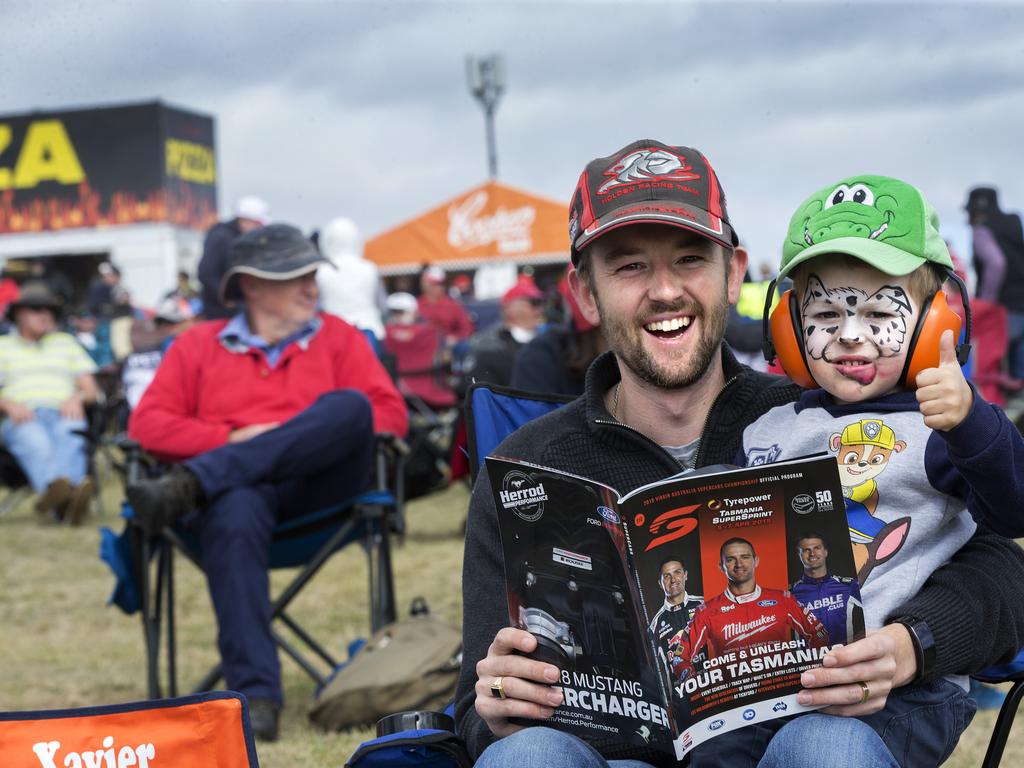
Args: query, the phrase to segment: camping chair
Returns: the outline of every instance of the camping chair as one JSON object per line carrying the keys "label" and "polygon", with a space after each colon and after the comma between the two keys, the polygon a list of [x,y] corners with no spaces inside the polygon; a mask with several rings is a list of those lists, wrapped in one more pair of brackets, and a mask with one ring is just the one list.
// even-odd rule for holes
{"label": "camping chair", "polygon": [[173,699],[59,710],[20,712],[0,712],[0,763],[13,766],[39,765],[45,768],[74,765],[101,766],[159,766],[163,768],[189,768],[212,765],[222,768],[259,768],[249,718],[248,705],[244,695],[232,692],[218,692]]}
{"label": "camping chair", "polygon": [[1012,683],[1012,687],[1007,694],[997,717],[982,766],[982,768],[996,768],[1000,763],[1013,722],[1024,695],[1024,649],[1008,664],[990,667],[972,676],[981,682],[994,684],[1005,683]]}
{"label": "camping chair", "polygon": [[[371,632],[396,619],[390,548],[390,532],[402,528],[402,497],[392,490],[404,459],[405,443],[392,436],[377,436],[374,488],[343,504],[319,510],[279,523],[274,530],[270,553],[270,569],[300,567],[300,571],[272,601],[272,631],[276,644],[321,687],[340,662],[286,611],[290,604],[333,554],[353,542],[362,544],[368,561]],[[174,697],[178,693],[175,625],[174,562],[176,551],[201,568],[198,538],[181,524],[164,530],[160,536],[148,541],[132,522],[130,506],[124,502],[124,515],[129,522],[120,538],[105,530],[100,556],[110,564],[119,580],[110,599],[127,613],[141,612],[146,652],[148,696],[158,698],[164,694],[160,671],[160,655],[165,657],[167,694]],[[164,470],[144,455],[135,441],[121,440],[121,448],[127,457],[122,467],[127,485]],[[223,677],[219,663],[194,687],[197,692],[211,689]],[[278,632],[274,625],[284,625],[304,647],[306,651]]]}
{"label": "camping chair", "polygon": [[485,383],[474,383],[469,388],[466,398],[467,430],[469,459],[474,483],[477,474],[484,461],[505,438],[521,426],[572,401],[572,397],[543,395]]}

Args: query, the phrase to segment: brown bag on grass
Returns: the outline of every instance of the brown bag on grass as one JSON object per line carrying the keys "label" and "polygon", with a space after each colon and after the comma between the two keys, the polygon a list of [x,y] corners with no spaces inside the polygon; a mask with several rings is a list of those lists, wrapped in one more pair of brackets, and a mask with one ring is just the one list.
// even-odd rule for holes
{"label": "brown bag on grass", "polygon": [[311,721],[325,730],[336,730],[373,723],[385,715],[408,710],[442,710],[453,697],[458,678],[462,653],[462,631],[425,614],[387,625],[372,636],[350,661],[335,674],[318,694],[309,715]]}

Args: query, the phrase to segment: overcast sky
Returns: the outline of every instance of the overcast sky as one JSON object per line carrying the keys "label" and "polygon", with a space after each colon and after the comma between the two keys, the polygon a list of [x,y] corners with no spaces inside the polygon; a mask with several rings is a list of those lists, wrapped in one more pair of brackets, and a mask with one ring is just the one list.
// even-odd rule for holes
{"label": "overcast sky", "polygon": [[487,173],[483,114],[466,86],[465,55],[498,52],[505,56],[507,91],[496,114],[500,180],[566,202],[585,163],[642,137],[699,147],[709,156],[727,193],[732,220],[757,261],[776,261],[789,215],[811,191],[847,175],[868,172],[898,176],[920,186],[935,205],[954,243],[964,243],[962,206],[968,187],[982,182],[1000,187],[1004,209],[1024,209],[1024,3],[985,3],[621,2],[325,2],[214,2],[1,1],[0,113],[161,100],[216,117],[220,204],[225,214],[240,194],[260,194],[272,204],[274,216],[310,230],[336,215],[350,215],[370,237],[485,180]]}

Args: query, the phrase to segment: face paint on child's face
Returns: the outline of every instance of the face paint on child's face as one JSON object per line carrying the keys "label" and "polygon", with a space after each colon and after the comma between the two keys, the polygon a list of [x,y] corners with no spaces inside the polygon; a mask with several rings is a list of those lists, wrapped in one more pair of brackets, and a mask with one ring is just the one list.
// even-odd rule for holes
{"label": "face paint on child's face", "polygon": [[907,291],[908,278],[889,276],[866,265],[851,268],[833,260],[826,260],[811,272],[801,308],[805,345],[810,371],[819,385],[842,402],[856,402],[883,395],[895,390],[906,359],[910,332],[915,326],[918,310]]}

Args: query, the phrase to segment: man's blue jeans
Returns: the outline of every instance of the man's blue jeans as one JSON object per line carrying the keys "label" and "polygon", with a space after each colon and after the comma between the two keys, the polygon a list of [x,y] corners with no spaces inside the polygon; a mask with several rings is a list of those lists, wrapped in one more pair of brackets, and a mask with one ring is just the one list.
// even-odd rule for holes
{"label": "man's blue jeans", "polygon": [[1009,311],[1008,316],[1008,366],[1010,375],[1019,379],[1024,379],[1024,313]]}
{"label": "man's blue jeans", "polygon": [[83,479],[87,468],[86,440],[74,431],[86,429],[86,421],[62,419],[57,409],[40,407],[34,410],[34,420],[21,424],[16,424],[9,418],[4,420],[2,430],[6,447],[15,458],[27,477],[32,488],[38,493],[42,493],[51,481],[63,476],[76,485]]}
{"label": "man's blue jeans", "polygon": [[973,717],[976,706],[968,693],[954,683],[940,679],[927,684],[900,688],[890,693],[886,707],[873,715],[853,718],[814,713],[759,724],[722,735],[702,744],[691,753],[691,768],[727,767],[732,768],[847,768],[920,768],[937,766],[947,758]]}
{"label": "man's blue jeans", "polygon": [[606,760],[591,746],[581,739],[567,733],[546,727],[536,726],[521,730],[490,745],[475,763],[475,768],[651,768],[650,764],[636,760]]}
{"label": "man's blue jeans", "polygon": [[[762,723],[721,735],[706,742],[690,753],[691,768],[836,768],[934,768],[947,758],[976,711],[972,698],[961,687],[941,679],[925,685],[902,688],[890,694],[886,707],[880,712],[859,719],[814,713]],[[646,768],[647,762],[606,760],[589,745],[577,737],[545,727],[530,727],[489,745],[476,764],[476,768]]]}

